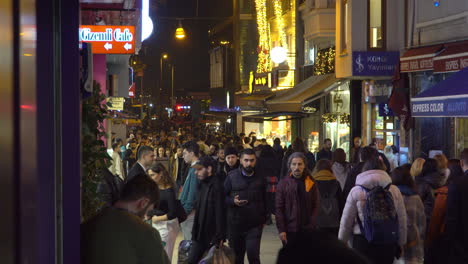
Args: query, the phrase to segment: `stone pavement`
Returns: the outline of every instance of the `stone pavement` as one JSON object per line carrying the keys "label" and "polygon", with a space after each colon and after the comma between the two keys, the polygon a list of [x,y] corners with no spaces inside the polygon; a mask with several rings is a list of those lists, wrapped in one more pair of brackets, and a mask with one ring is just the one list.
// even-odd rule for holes
{"label": "stone pavement", "polygon": [[[279,239],[275,223],[274,225],[265,226],[262,237],[260,256],[262,264],[275,264],[278,252],[282,245]],[[172,264],[177,264],[178,246],[181,240],[183,240],[183,236],[180,231],[178,238],[177,238],[172,261]],[[248,262],[247,257],[245,260],[245,264],[249,263]]]}

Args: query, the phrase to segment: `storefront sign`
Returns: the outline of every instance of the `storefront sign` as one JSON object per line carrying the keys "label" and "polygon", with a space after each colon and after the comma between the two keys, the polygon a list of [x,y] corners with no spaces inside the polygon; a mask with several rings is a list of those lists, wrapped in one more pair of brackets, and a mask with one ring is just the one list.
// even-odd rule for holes
{"label": "storefront sign", "polygon": [[254,91],[266,90],[270,88],[271,88],[271,73],[260,73],[254,75],[254,80],[253,87]]}
{"label": "storefront sign", "polygon": [[108,110],[120,110],[120,111],[124,110],[124,104],[125,100],[124,97],[108,97],[107,99],[107,103],[111,104],[107,106]]}
{"label": "storefront sign", "polygon": [[79,31],[79,41],[93,43],[92,47],[93,53],[98,54],[135,54],[135,26],[111,26],[81,25]]}
{"label": "storefront sign", "polygon": [[413,99],[412,104],[411,102],[412,113],[414,117],[447,117],[468,116],[468,98],[459,97],[457,98],[452,98],[436,100],[425,101],[421,101]]}
{"label": "storefront sign", "polygon": [[381,103],[377,106],[379,107],[379,116],[383,117],[388,116],[394,116],[394,114],[392,110],[387,103]]}
{"label": "storefront sign", "polygon": [[394,74],[396,67],[399,62],[399,52],[353,52],[353,76],[391,76]]}
{"label": "storefront sign", "polygon": [[430,54],[425,56],[421,56],[421,58],[417,58],[413,59],[409,58],[402,58],[400,64],[400,71],[403,72],[409,72],[424,71],[433,70],[434,66],[433,57],[434,56]]}
{"label": "storefront sign", "polygon": [[457,54],[453,55],[436,57],[434,59],[434,72],[436,73],[451,72],[455,72],[467,67],[468,67],[468,53],[460,53],[462,54]]}

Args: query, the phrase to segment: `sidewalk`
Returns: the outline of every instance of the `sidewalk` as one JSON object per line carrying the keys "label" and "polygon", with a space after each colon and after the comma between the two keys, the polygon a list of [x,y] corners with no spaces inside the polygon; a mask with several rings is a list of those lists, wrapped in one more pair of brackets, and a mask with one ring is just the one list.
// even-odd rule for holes
{"label": "sidewalk", "polygon": [[[272,264],[276,263],[277,254],[282,245],[279,239],[275,223],[271,225],[265,227],[263,232],[261,245],[260,256],[262,264]],[[177,264],[178,252],[178,246],[181,240],[183,240],[183,236],[181,232],[180,232],[177,239],[172,260],[172,264]],[[246,257],[245,259],[245,263],[249,263]]]}

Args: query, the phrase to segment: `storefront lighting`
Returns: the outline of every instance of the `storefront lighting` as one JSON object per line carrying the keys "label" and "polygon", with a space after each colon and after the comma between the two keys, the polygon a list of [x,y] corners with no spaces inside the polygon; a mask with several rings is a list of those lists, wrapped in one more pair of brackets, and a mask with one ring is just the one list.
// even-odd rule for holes
{"label": "storefront lighting", "polygon": [[440,1],[438,0],[433,0],[433,4],[435,7],[439,7],[440,5]]}
{"label": "storefront lighting", "polygon": [[274,63],[279,64],[284,62],[287,58],[287,51],[285,48],[278,46],[279,47],[274,47],[271,51],[271,58]]}

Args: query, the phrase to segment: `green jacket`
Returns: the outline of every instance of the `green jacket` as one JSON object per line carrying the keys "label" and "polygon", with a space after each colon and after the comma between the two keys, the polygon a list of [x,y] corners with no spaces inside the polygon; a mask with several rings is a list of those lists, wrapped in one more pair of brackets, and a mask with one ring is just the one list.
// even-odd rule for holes
{"label": "green jacket", "polygon": [[164,250],[160,235],[157,230],[153,228],[137,216],[125,211],[113,208],[106,208],[96,216],[81,225],[81,264],[101,264],[105,263],[120,264],[151,264],[155,263],[164,264],[169,264],[170,262]]}

